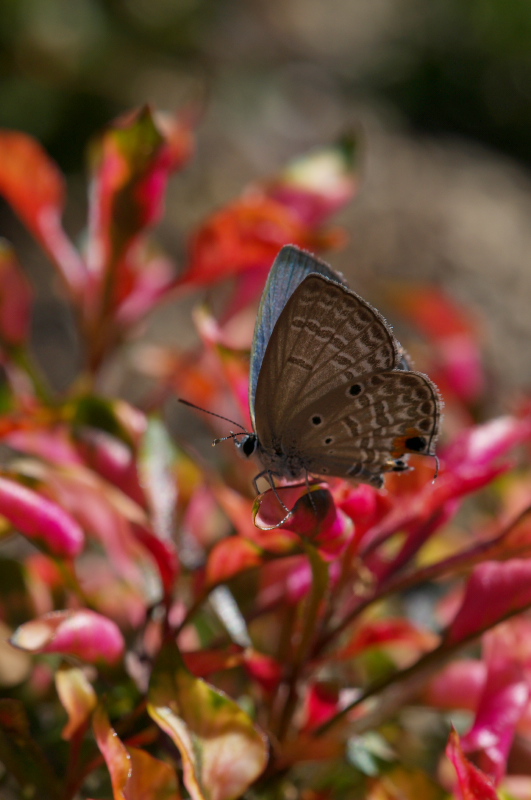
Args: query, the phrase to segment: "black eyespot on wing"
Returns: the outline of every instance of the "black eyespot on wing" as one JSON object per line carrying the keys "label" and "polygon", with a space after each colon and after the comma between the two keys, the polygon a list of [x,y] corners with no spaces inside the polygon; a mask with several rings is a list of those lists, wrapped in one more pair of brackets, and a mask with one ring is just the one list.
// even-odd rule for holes
{"label": "black eyespot on wing", "polygon": [[331,444],[333,441],[333,437],[329,437],[331,436],[328,437],[324,439],[324,444],[327,445]]}
{"label": "black eyespot on wing", "polygon": [[360,394],[362,390],[362,386],[359,384],[354,384],[350,386],[348,390],[348,394],[354,397]]}
{"label": "black eyespot on wing", "polygon": [[319,415],[314,415],[311,419],[312,424],[316,426],[322,424],[322,417]]}
{"label": "black eyespot on wing", "polygon": [[400,459],[397,459],[394,466],[392,470],[394,472],[403,472],[408,470],[409,468],[406,462]]}
{"label": "black eyespot on wing", "polygon": [[406,448],[411,451],[416,452],[420,452],[424,450],[426,446],[426,440],[424,437],[416,436],[407,438],[404,443]]}

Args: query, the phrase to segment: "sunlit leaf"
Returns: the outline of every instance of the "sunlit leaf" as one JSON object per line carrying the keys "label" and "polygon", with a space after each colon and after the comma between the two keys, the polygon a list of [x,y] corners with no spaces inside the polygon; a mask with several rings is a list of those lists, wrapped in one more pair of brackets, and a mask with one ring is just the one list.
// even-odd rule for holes
{"label": "sunlit leaf", "polygon": [[171,542],[175,531],[175,514],[178,496],[176,478],[173,466],[175,458],[175,450],[172,444],[169,433],[164,425],[159,419],[153,417],[149,419],[141,450],[139,463],[142,483],[150,509],[152,525],[155,533],[162,540]]}
{"label": "sunlit leaf", "polygon": [[128,746],[127,750],[130,757],[131,773],[127,782],[124,793],[126,800],[180,800],[181,795],[175,771],[170,765],[137,748]]}
{"label": "sunlit leaf", "polygon": [[167,644],[162,650],[153,671],[149,693],[149,712],[153,719],[172,739],[180,751],[183,761],[185,785],[193,800],[229,800],[240,797],[258,777],[266,766],[268,749],[265,737],[254,725],[246,713],[233,700],[187,671],[175,645]]}
{"label": "sunlit leaf", "polygon": [[131,758],[126,748],[110,724],[106,712],[100,704],[94,713],[93,718],[93,725],[95,738],[110,773],[114,800],[128,800],[127,796],[124,791],[132,770]]}
{"label": "sunlit leaf", "polygon": [[56,672],[55,679],[57,692],[62,704],[68,715],[68,722],[62,732],[62,737],[68,741],[80,728],[88,723],[91,714],[97,703],[97,698],[93,688],[82,669],[71,666],[64,665]]}

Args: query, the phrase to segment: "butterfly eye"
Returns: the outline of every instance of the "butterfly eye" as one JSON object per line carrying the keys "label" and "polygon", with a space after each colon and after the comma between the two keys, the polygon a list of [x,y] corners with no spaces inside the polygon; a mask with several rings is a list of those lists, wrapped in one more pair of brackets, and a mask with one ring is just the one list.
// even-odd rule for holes
{"label": "butterfly eye", "polygon": [[426,438],[417,436],[406,439],[404,443],[406,448],[414,452],[421,452],[426,446]]}
{"label": "butterfly eye", "polygon": [[255,452],[257,445],[257,438],[255,434],[251,434],[244,437],[241,441],[236,443],[246,457],[250,457]]}

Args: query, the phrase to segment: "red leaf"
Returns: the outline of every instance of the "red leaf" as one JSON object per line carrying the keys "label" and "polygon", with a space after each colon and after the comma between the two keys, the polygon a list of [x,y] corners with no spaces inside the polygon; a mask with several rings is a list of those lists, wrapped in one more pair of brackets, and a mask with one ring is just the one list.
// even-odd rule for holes
{"label": "red leaf", "polygon": [[111,272],[121,269],[120,280],[115,274],[112,281],[121,293],[114,301],[124,301],[136,287],[135,270],[124,260],[142,231],[157,222],[162,213],[167,182],[171,171],[182,164],[191,151],[191,137],[189,125],[155,115],[146,107],[116,121],[91,147],[92,186],[91,195],[88,262],[92,273],[109,282]]}
{"label": "red leaf", "polygon": [[311,486],[309,490],[306,484],[290,486],[283,486],[268,490],[256,497],[253,509],[253,517],[256,527],[263,531],[279,527],[283,527],[301,536],[311,539],[326,530],[334,523],[336,515],[334,502],[330,491],[318,485]]}
{"label": "red leaf", "polygon": [[309,686],[305,699],[305,723],[302,729],[306,732],[318,727],[338,713],[340,696],[338,687],[333,684],[320,681]]}
{"label": "red leaf", "polygon": [[353,149],[340,145],[312,153],[294,162],[273,179],[246,189],[240,198],[216,213],[191,237],[189,249],[189,266],[179,283],[207,284],[248,271],[261,271],[265,274],[282,246],[291,243],[313,251],[338,245],[343,238],[339,231],[324,231],[318,226],[353,197],[357,186]]}
{"label": "red leaf", "polygon": [[439,288],[408,286],[403,289],[399,288],[393,292],[393,299],[398,302],[399,306],[424,334],[432,340],[435,351],[437,383],[444,397],[446,386],[453,393],[466,402],[471,402],[477,398],[483,390],[485,382],[477,330],[468,311],[461,309],[454,300],[448,297]]}
{"label": "red leaf", "polygon": [[4,240],[0,240],[0,340],[9,345],[21,345],[26,343],[28,338],[33,295],[32,289],[23,272],[12,249]]}
{"label": "red leaf", "polygon": [[263,562],[262,550],[252,542],[239,536],[233,536],[219,542],[213,549],[209,555],[206,570],[206,584],[210,586],[225,582],[242,571],[258,565]]}
{"label": "red leaf", "polygon": [[379,619],[365,623],[357,630],[349,643],[336,654],[336,658],[351,658],[370,648],[398,645],[402,651],[406,648],[418,652],[426,651],[434,647],[438,638],[430,632],[421,629],[408,620],[400,618],[389,619]]}
{"label": "red leaf", "polygon": [[158,568],[165,595],[169,597],[173,590],[180,571],[180,564],[177,552],[173,542],[162,540],[146,528],[134,524],[133,531],[139,541],[146,549],[152,557]]}
{"label": "red leaf", "polygon": [[62,229],[61,218],[64,202],[64,181],[58,169],[38,143],[28,135],[17,132],[0,131],[0,191],[59,268],[66,283],[77,296],[81,295],[87,283],[87,270],[79,255]]}
{"label": "red leaf", "polygon": [[452,729],[446,751],[448,757],[456,769],[458,781],[456,788],[460,800],[500,800],[500,799],[494,788],[486,775],[485,775],[466,758],[462,750],[457,732]]}
{"label": "red leaf", "polygon": [[399,530],[405,530],[410,534],[402,552],[394,562],[388,563],[385,569],[388,573],[394,571],[406,558],[410,558],[431,534],[454,515],[459,507],[458,500],[488,484],[509,468],[507,463],[497,464],[498,459],[514,446],[528,440],[531,436],[531,416],[521,419],[507,416],[495,419],[482,425],[475,426],[458,437],[441,456],[441,471],[435,483],[427,483],[420,489],[400,497],[386,516],[366,534],[361,551],[367,554]]}
{"label": "red leaf", "polygon": [[203,678],[220,671],[234,668],[242,664],[245,657],[245,653],[239,645],[232,644],[224,648],[215,650],[205,649],[197,651],[189,651],[181,653],[184,663],[189,671],[195,675],[193,676]]}
{"label": "red leaf", "polygon": [[244,652],[244,663],[247,671],[256,682],[267,692],[275,692],[278,688],[284,674],[284,668],[277,660],[272,657],[248,648]]}

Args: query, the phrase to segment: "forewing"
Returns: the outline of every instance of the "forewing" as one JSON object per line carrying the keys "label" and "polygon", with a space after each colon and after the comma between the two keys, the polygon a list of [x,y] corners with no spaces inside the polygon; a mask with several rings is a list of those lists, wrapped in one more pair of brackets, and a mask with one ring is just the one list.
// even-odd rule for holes
{"label": "forewing", "polygon": [[280,250],[270,271],[262,296],[258,311],[253,340],[251,355],[249,392],[250,409],[253,424],[255,428],[255,402],[258,379],[267,347],[276,324],[289,299],[304,279],[311,273],[323,275],[332,281],[345,285],[342,277],[323,262],[311,254],[293,245],[287,245]]}
{"label": "forewing", "polygon": [[310,473],[350,478],[380,486],[382,473],[393,470],[395,461],[408,453],[433,454],[439,430],[441,409],[437,387],[422,373],[393,370],[364,376],[351,385],[337,387],[310,404],[290,420],[290,431],[286,433],[282,441],[282,448],[293,446],[304,455],[305,465]]}
{"label": "forewing", "polygon": [[293,420],[336,388],[340,392],[357,381],[359,377],[396,368],[401,358],[397,342],[382,316],[368,303],[353,292],[322,275],[309,274],[293,293],[279,317],[269,340],[257,383],[255,402],[256,420],[255,429],[262,444],[266,447],[283,439],[293,426]]}

